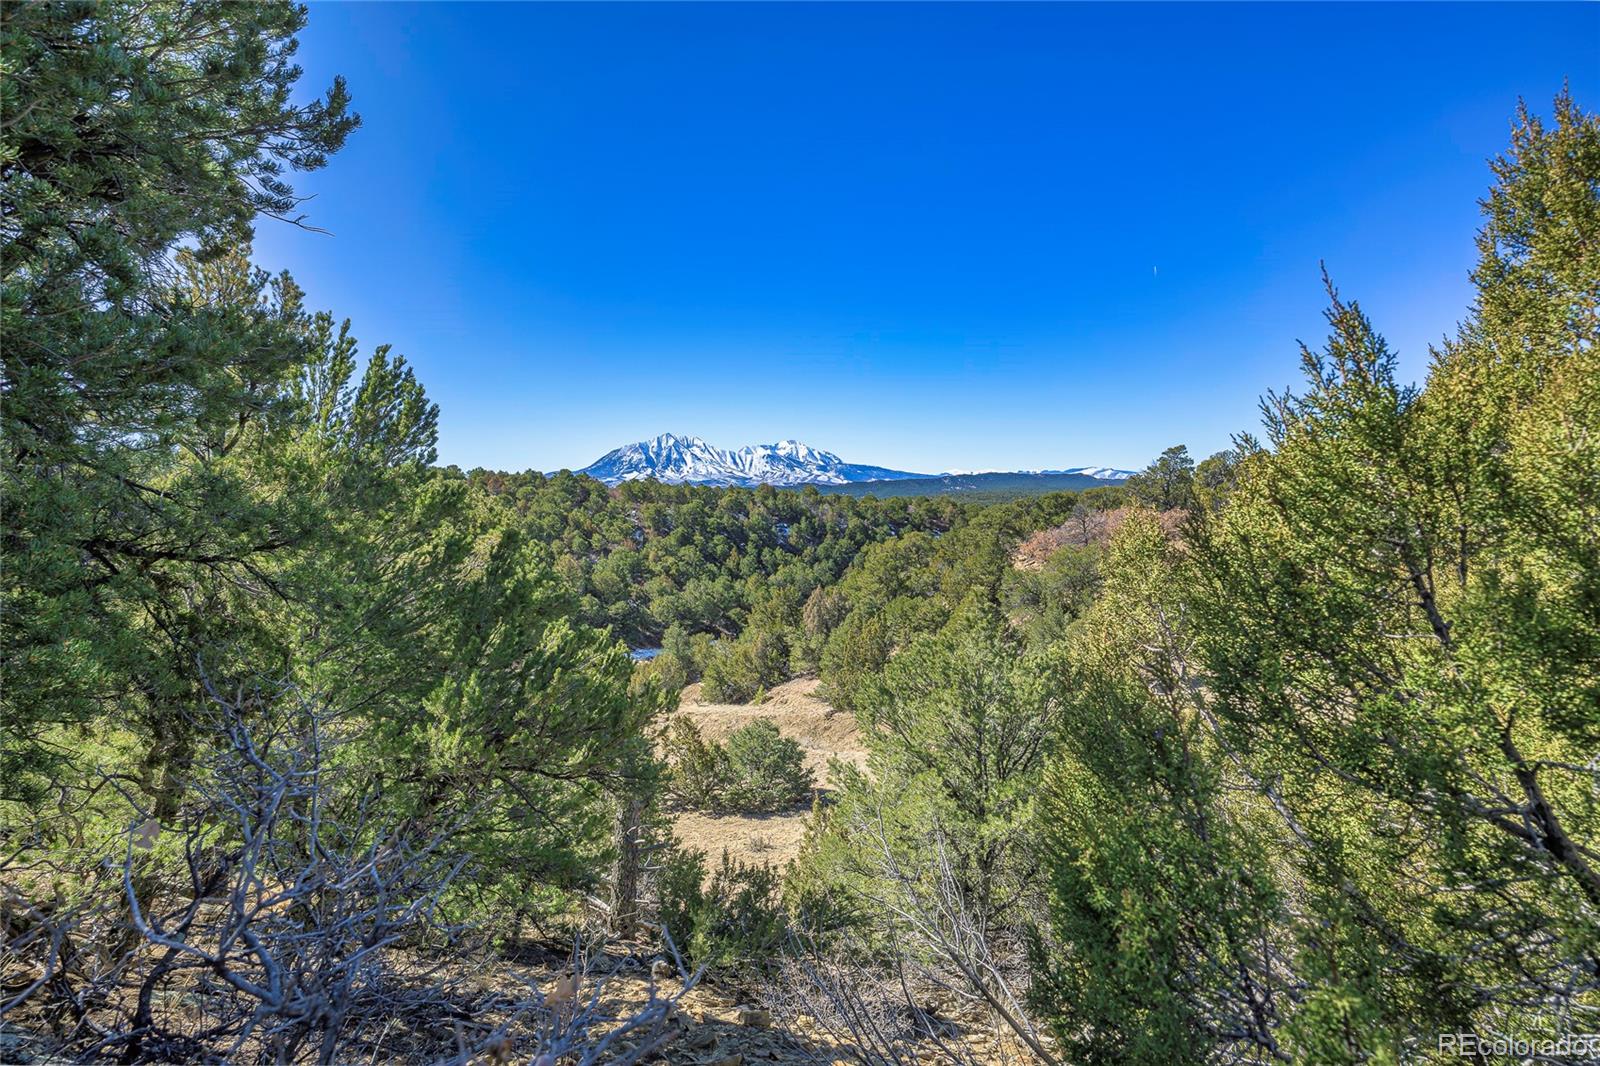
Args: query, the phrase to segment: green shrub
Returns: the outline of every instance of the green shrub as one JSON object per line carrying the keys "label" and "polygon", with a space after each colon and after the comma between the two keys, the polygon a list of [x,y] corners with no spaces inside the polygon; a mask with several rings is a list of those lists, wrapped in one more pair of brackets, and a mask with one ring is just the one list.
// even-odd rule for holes
{"label": "green shrub", "polygon": [[[720,646],[719,642],[709,634],[701,632],[688,638],[688,655],[693,667],[692,674],[695,679],[702,678],[706,667],[716,655]],[[668,647],[673,645],[663,645]]]}
{"label": "green shrub", "polygon": [[703,666],[702,695],[707,701],[723,703],[746,703],[761,685],[747,648],[742,642],[719,641],[712,646],[711,652]]}
{"label": "green shrub", "polygon": [[720,810],[722,793],[729,776],[727,754],[721,745],[706,741],[691,720],[680,716],[671,721],[664,739],[665,753],[668,764],[667,789],[670,795],[692,807],[703,810]]}
{"label": "green shrub", "polygon": [[681,664],[686,676],[685,684],[698,680],[700,676],[700,666],[696,656],[695,643],[681,624],[675,623],[667,627],[661,640],[662,656],[671,656]]}
{"label": "green shrub", "polygon": [[664,650],[652,659],[636,664],[635,673],[637,679],[654,679],[663,691],[674,694],[679,693],[690,681],[690,663],[672,652]]}
{"label": "green shrub", "polygon": [[790,676],[789,643],[783,632],[761,628],[749,628],[737,641],[717,641],[704,665],[702,695],[711,702],[749,703],[761,691],[785,681]]}
{"label": "green shrub", "polygon": [[662,948],[666,949],[666,938],[670,938],[685,962],[692,964],[690,953],[696,919],[705,913],[707,872],[704,852],[674,847],[667,855],[657,876],[657,919],[664,934]]}
{"label": "green shrub", "polygon": [[803,801],[814,785],[805,763],[804,751],[796,741],[782,736],[772,718],[757,719],[735,731],[724,744],[706,740],[690,719],[680,717],[673,719],[664,738],[665,754],[669,766],[668,793],[690,807],[715,813],[766,813],[789,809]]}
{"label": "green shrub", "polygon": [[790,653],[789,642],[784,631],[764,628],[751,628],[740,639],[740,649],[749,659],[749,670],[755,680],[755,689],[769,688],[785,681],[790,675]]}
{"label": "green shrub", "polygon": [[689,849],[674,849],[664,863],[658,884],[658,914],[661,926],[670,934],[685,963],[692,968],[703,965],[734,977],[759,971],[776,958],[786,938],[787,926],[780,898],[780,874],[769,865],[748,865],[732,860],[724,850],[720,866],[708,881],[705,853]]}
{"label": "green shrub", "polygon": [[729,736],[725,749],[729,773],[724,799],[731,808],[747,812],[767,812],[788,809],[803,801],[813,786],[811,772],[806,768],[803,749],[794,739],[782,737],[773,719],[760,717]]}

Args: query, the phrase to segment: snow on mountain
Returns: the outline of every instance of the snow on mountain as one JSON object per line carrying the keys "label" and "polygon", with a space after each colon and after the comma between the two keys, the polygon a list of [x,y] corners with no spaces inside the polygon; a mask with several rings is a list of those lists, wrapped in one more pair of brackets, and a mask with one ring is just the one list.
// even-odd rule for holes
{"label": "snow on mountain", "polygon": [[1122,481],[1134,475],[1136,471],[1104,467],[1081,467],[1061,470],[1052,470],[1039,472],[1046,474],[1080,474],[1097,479],[1111,481]]}
{"label": "snow on mountain", "polygon": [[[793,440],[729,450],[716,447],[697,437],[667,433],[613,450],[579,472],[611,485],[651,478],[664,483],[753,486],[763,484],[790,486],[809,484],[836,485],[872,481],[926,478],[943,476],[908,472],[868,465],[846,463],[838,455]],[[1133,472],[1098,466],[1064,470],[1020,472],[1044,474],[1077,474],[1108,481],[1123,480]]]}
{"label": "snow on mountain", "polygon": [[968,476],[998,474],[1010,474],[1039,476],[1072,475],[1076,474],[1104,481],[1123,481],[1137,472],[1133,471],[1106,467],[1080,467],[1076,468],[1041,470],[1010,470],[994,468],[978,469],[955,469],[944,472],[949,476]]}
{"label": "snow on mountain", "polygon": [[761,484],[781,486],[812,484],[841,484],[876,480],[916,478],[928,475],[844,462],[839,456],[793,440],[728,450],[712,446],[700,438],[669,433],[613,450],[580,472],[608,484],[650,478],[666,483],[755,486]]}

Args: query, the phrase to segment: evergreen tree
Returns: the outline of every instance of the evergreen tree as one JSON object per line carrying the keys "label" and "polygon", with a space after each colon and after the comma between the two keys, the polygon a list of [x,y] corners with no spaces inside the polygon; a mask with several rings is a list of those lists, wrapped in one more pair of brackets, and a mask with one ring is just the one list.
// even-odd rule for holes
{"label": "evergreen tree", "polygon": [[1127,479],[1124,487],[1138,501],[1162,511],[1171,510],[1189,505],[1193,498],[1195,466],[1185,445],[1177,445],[1167,449],[1143,471]]}
{"label": "evergreen tree", "polygon": [[820,844],[812,876],[837,883],[844,892],[871,894],[880,829],[908,868],[933,876],[934,837],[943,841],[965,903],[986,924],[1002,927],[1017,920],[1019,903],[1031,892],[1035,862],[1033,813],[1037,786],[1055,734],[1059,705],[1051,691],[1049,662],[1045,657],[1029,657],[996,608],[974,599],[964,604],[941,631],[914,640],[857,691],[857,712],[870,752],[868,774],[844,771],[839,807],[825,822],[836,839]]}
{"label": "evergreen tree", "polygon": [[1230,799],[1245,783],[1209,734],[1194,641],[1182,600],[1184,562],[1153,514],[1132,516],[1116,533],[1106,561],[1107,587],[1069,643],[1060,752],[1046,776],[1040,817],[1050,894],[1049,933],[1034,944],[1035,996],[1077,1061],[1157,1064],[1212,1061],[1220,1049],[1246,1060],[1269,1059],[1282,1051],[1278,1027],[1296,991],[1276,954],[1289,920],[1267,856],[1283,842],[1261,832],[1251,805]]}
{"label": "evergreen tree", "polygon": [[1399,383],[1393,354],[1357,307],[1331,291],[1330,336],[1323,351],[1302,350],[1306,389],[1267,400],[1267,449],[1250,442],[1206,475],[1178,543],[1166,543],[1149,521],[1130,524],[1113,548],[1103,597],[1073,639],[1062,750],[1047,787],[1052,923],[1038,943],[1039,1001],[1088,1060],[1160,1062],[1230,1055],[1309,1062],[1394,1061],[1433,1053],[1438,1032],[1511,1032],[1551,1039],[1593,1017],[1600,983],[1600,884],[1595,878],[1600,817],[1593,753],[1600,748],[1600,559],[1596,555],[1600,366],[1595,345],[1600,237],[1600,123],[1561,96],[1551,126],[1524,110],[1485,204],[1475,310],[1457,337],[1437,351],[1425,388]]}
{"label": "evergreen tree", "polygon": [[[211,262],[248,242],[256,214],[290,215],[297,204],[285,172],[320,167],[358,122],[337,79],[323,100],[301,107],[288,102],[301,71],[291,62],[305,9],[288,3],[113,4],[12,4],[0,11],[4,128],[0,148],[0,331],[6,342],[0,376],[4,511],[4,737],[0,774],[8,795],[27,794],[64,751],[48,730],[133,700],[153,722],[169,717],[162,707],[193,694],[192,654],[203,630],[224,611],[219,587],[197,594],[190,581],[204,569],[220,583],[250,581],[260,562],[300,533],[291,521],[218,468],[276,409],[284,376],[305,354],[297,290],[235,271],[233,291],[219,293],[202,282]],[[194,255],[174,256],[181,242],[192,242]]]}

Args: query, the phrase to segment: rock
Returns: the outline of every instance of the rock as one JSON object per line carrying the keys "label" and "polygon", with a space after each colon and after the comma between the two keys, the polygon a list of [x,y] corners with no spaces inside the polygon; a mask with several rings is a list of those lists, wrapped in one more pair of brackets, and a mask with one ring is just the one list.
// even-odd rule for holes
{"label": "rock", "polygon": [[771,1027],[772,1021],[770,1012],[759,1008],[741,1007],[737,1013],[738,1024],[745,1027],[761,1029],[767,1029]]}

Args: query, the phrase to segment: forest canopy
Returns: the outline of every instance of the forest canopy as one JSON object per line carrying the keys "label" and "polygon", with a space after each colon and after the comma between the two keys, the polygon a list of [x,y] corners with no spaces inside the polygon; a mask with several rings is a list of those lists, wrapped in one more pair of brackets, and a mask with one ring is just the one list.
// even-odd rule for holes
{"label": "forest canopy", "polygon": [[[692,1034],[680,1005],[701,983],[727,990],[753,1029],[806,1024],[859,1062],[1447,1062],[1443,1033],[1559,1041],[1600,1027],[1600,121],[1563,91],[1547,113],[1523,104],[1483,200],[1471,305],[1414,386],[1361,306],[1327,279],[1327,338],[1298,352],[1301,386],[1264,398],[1262,430],[1203,460],[1174,445],[1124,485],[999,502],[631,483],[439,466],[439,411],[407,360],[251,262],[253,228],[301,222],[296,176],[329,164],[361,124],[342,79],[306,102],[293,56],[306,9],[279,2],[108,3],[0,6],[3,480],[0,723],[0,1001],[7,1044],[55,1061],[637,1062]],[[704,739],[682,715],[683,692],[742,707],[801,677],[863,736],[865,760],[812,773],[799,744],[762,713],[723,741]],[[799,856],[783,869],[709,857],[673,839],[671,817],[683,807],[806,818]],[[600,944],[649,977],[649,997],[624,1009],[579,1002]],[[533,945],[569,953],[551,982],[518,977]],[[1540,1061],[1585,1061],[1569,1042]]]}

